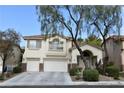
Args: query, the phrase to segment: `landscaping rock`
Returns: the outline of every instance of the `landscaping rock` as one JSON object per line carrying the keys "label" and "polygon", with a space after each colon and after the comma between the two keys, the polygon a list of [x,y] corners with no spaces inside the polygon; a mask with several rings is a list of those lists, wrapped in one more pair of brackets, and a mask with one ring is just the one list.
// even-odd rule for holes
{"label": "landscaping rock", "polygon": [[99,75],[99,81],[110,81],[115,80],[111,77],[105,76],[103,75]]}

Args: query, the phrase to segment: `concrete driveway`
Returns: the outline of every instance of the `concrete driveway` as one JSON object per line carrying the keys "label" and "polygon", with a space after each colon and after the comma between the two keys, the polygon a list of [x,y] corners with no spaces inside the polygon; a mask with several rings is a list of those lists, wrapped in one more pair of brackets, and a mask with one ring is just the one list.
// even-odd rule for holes
{"label": "concrete driveway", "polygon": [[23,85],[21,86],[31,85],[29,86],[34,85],[68,85],[72,83],[71,79],[68,73],[64,72],[26,72],[22,73],[4,82],[0,84],[0,86],[20,86]]}

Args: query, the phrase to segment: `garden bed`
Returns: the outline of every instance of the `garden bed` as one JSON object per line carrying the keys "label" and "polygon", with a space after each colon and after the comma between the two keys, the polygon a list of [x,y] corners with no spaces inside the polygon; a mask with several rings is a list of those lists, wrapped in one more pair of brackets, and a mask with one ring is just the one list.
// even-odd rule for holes
{"label": "garden bed", "polygon": [[[111,81],[116,80],[112,77],[104,76],[105,75],[99,75],[99,81]],[[71,76],[72,81],[84,81],[83,78],[77,79],[76,80],[76,76]],[[124,80],[124,77],[119,77],[119,80]]]}
{"label": "garden bed", "polygon": [[[99,81],[110,81],[115,80],[111,77],[101,75],[99,75]],[[84,81],[83,78],[77,79],[76,80],[76,76],[71,76],[72,81]]]}
{"label": "garden bed", "polygon": [[114,80],[113,77],[103,76],[105,75],[99,75],[99,81],[113,81]]}

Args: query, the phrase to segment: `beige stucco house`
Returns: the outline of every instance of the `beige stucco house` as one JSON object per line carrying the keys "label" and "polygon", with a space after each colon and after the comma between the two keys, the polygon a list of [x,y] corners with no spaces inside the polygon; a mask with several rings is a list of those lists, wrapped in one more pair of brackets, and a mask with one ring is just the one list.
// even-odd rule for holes
{"label": "beige stucco house", "polygon": [[[57,35],[51,36],[46,37],[41,35],[35,35],[33,36],[24,36],[24,40],[26,41],[25,52],[23,56],[22,67],[24,71],[36,71],[53,72],[68,72],[68,71],[71,67],[80,66],[84,68],[85,68],[82,61],[81,60],[78,52],[76,48],[75,49],[72,43],[72,39],[69,37]],[[88,62],[97,62],[101,60],[102,58],[102,50],[100,48],[86,44],[85,44],[80,48],[84,51],[85,57],[86,57]]]}
{"label": "beige stucco house", "polygon": [[107,39],[107,47],[109,58],[109,62],[113,62],[117,65],[115,66],[118,66],[119,69],[123,71],[124,71],[124,36],[119,36],[113,35],[115,36],[112,36],[108,38]]}

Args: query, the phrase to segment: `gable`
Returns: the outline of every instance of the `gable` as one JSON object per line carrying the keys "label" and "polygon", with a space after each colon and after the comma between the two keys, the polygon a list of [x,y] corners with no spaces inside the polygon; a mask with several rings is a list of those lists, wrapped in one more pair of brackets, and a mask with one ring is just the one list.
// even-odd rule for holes
{"label": "gable", "polygon": [[99,50],[104,50],[102,48],[97,46],[88,44],[85,44],[82,46],[81,47],[89,46],[91,49],[91,47],[96,49]]}
{"label": "gable", "polygon": [[60,40],[61,41],[65,41],[66,39],[59,36],[54,36],[46,39],[49,41],[52,41],[56,39]]}
{"label": "gable", "polygon": [[[102,54],[102,49],[100,49],[96,47],[92,46],[88,44],[86,44],[80,47],[82,50],[83,51],[88,50],[92,52],[94,56],[95,55],[97,54],[100,55]],[[74,52],[76,52],[74,53],[78,52],[77,48],[75,48],[71,51]]]}
{"label": "gable", "polygon": [[97,51],[101,51],[103,50],[96,47],[86,44],[86,45],[81,46],[81,49],[84,50],[90,50],[93,51],[91,50]]}
{"label": "gable", "polygon": [[[100,47],[94,45],[90,45],[90,44],[85,43],[81,46],[79,47],[83,47],[87,46],[95,48],[102,51],[103,49]],[[73,47],[72,50],[77,48],[75,47]]]}

